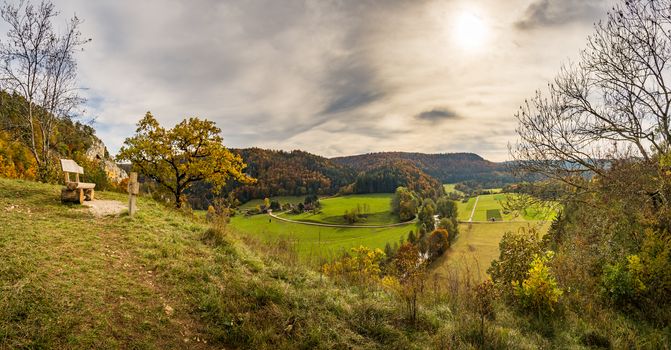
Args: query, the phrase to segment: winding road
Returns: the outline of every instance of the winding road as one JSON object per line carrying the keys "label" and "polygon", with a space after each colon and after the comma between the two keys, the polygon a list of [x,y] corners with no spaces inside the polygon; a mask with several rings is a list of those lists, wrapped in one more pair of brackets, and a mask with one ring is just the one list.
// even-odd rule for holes
{"label": "winding road", "polygon": [[331,224],[308,222],[293,220],[280,217],[276,215],[269,209],[268,214],[269,216],[280,221],[282,221],[297,224],[316,226],[322,227],[345,228],[387,228],[403,226],[411,224],[417,221],[413,220],[394,224],[380,225],[351,225]]}

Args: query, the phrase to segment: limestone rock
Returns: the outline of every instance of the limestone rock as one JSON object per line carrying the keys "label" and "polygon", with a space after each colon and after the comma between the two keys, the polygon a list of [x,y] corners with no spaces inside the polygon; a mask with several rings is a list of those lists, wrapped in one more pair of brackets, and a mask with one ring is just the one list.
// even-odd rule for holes
{"label": "limestone rock", "polygon": [[128,178],[128,174],[115,163],[110,157],[104,144],[101,140],[94,136],[92,144],[85,154],[88,159],[92,161],[101,161],[104,169],[110,181],[118,183],[127,178]]}

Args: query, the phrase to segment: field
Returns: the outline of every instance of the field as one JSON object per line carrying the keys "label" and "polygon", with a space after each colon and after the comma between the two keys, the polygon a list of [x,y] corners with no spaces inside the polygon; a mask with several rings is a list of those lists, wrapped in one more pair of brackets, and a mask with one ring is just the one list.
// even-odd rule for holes
{"label": "field", "polygon": [[367,221],[357,224],[362,225],[377,225],[394,224],[399,222],[398,217],[390,213],[390,202],[393,194],[366,194],[364,195],[352,195],[327,198],[320,201],[322,207],[320,213],[314,214],[308,212],[296,215],[287,213],[279,216],[298,221],[312,222],[334,224],[347,224],[343,217],[344,212],[359,207],[364,211]]}
{"label": "field", "polygon": [[[500,194],[482,195],[477,197],[477,205],[472,220],[475,222],[481,222],[488,221],[493,218],[504,221],[539,221],[552,220],[556,214],[552,208],[542,207],[538,205],[534,205],[521,212],[505,213],[502,204],[506,202],[507,198],[513,194]],[[459,214],[459,220],[463,222],[469,221],[473,207],[476,205],[476,198],[470,198],[467,203],[458,202]]]}
{"label": "field", "polygon": [[455,193],[459,195],[464,195],[464,193],[463,192],[458,190],[455,188],[456,184],[444,184],[443,186],[445,193],[449,194],[450,193]]}
{"label": "field", "polygon": [[447,254],[434,264],[433,273],[439,275],[446,275],[452,269],[457,269],[463,272],[465,271],[471,273],[473,277],[481,279],[485,278],[487,269],[490,265],[492,260],[498,258],[499,253],[499,249],[498,245],[505,232],[536,227],[542,234],[546,233],[549,227],[549,222],[539,222],[535,223],[518,221],[519,222],[486,223],[460,224],[460,234],[457,240],[450,249]]}
{"label": "field", "polygon": [[373,248],[383,249],[387,242],[398,242],[401,237],[406,238],[410,230],[416,227],[412,224],[403,226],[380,229],[366,228],[343,228],[321,227],[285,222],[273,219],[266,215],[244,216],[240,215],[232,218],[230,226],[236,231],[269,243],[276,243],[280,241],[290,242],[294,244],[300,256],[307,261],[316,261],[320,259],[328,259],[352,247],[361,245]]}
{"label": "field", "polygon": [[[277,201],[281,204],[288,203],[293,204],[297,204],[303,202],[306,196],[277,196],[269,198],[272,201]],[[239,206],[240,209],[251,209],[263,204],[264,200],[262,199],[253,199]]]}

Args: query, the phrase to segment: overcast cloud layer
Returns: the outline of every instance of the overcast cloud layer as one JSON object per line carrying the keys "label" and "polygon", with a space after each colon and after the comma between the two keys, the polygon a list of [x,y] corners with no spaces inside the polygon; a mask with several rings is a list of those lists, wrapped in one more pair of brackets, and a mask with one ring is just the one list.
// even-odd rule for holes
{"label": "overcast cloud layer", "polygon": [[[604,1],[559,0],[381,1],[308,1],[122,0],[112,1],[60,0],[55,3],[68,17],[75,13],[86,21],[81,30],[93,40],[80,55],[80,78],[88,96],[87,115],[97,118],[93,127],[114,154],[147,110],[152,112],[163,124],[172,125],[190,115],[217,121],[228,147],[258,147],[289,150],[302,149],[328,157],[377,151],[476,152],[491,160],[506,160],[508,142],[514,140],[514,113],[523,100],[551,79],[562,63],[576,57],[595,21],[604,16],[607,5]],[[475,50],[460,46],[455,24],[463,13],[478,17],[487,28],[482,45]]]}

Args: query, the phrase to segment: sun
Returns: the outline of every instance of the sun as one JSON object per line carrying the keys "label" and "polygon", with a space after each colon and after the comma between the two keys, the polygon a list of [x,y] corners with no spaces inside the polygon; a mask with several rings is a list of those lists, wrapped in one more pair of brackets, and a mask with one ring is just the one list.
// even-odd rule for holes
{"label": "sun", "polygon": [[488,29],[484,20],[479,16],[471,12],[463,12],[457,16],[454,23],[453,32],[454,39],[456,43],[460,48],[471,51],[475,51],[483,48],[488,35]]}

